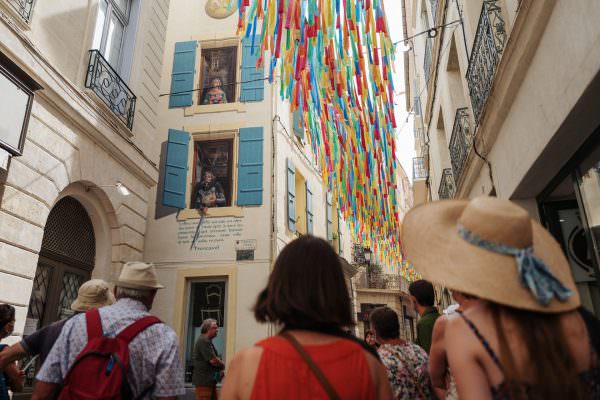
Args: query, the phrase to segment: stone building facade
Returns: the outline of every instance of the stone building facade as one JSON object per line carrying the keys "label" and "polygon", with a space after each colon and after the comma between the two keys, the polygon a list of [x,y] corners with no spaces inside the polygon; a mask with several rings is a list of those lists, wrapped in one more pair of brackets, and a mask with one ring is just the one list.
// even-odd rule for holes
{"label": "stone building facade", "polygon": [[410,91],[408,109],[415,114],[414,132],[423,168],[420,184],[422,190],[415,189],[415,203],[448,198],[470,198],[485,194],[511,199],[522,205],[554,234],[567,254],[584,305],[600,316],[600,252],[600,115],[593,110],[598,101],[600,78],[600,28],[597,23],[600,13],[600,4],[593,1],[482,0],[478,1],[418,0],[403,0],[405,37],[417,35],[407,43],[405,57],[407,87]]}
{"label": "stone building facade", "polygon": [[[3,87],[0,96],[4,129],[0,143],[0,300],[17,308],[15,331],[10,341],[68,315],[80,283],[92,277],[113,281],[124,262],[143,258],[149,195],[157,183],[158,175],[156,142],[159,86],[162,70],[169,0],[146,1],[136,0],[67,0],[47,1],[1,0],[0,5],[0,77]],[[25,108],[18,106],[23,91],[30,95]],[[6,128],[12,114],[16,120]]]}

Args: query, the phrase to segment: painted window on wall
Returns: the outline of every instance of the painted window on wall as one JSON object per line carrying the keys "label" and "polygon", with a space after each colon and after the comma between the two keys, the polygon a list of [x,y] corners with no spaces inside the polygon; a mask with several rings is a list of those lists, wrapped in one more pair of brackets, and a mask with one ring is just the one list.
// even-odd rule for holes
{"label": "painted window on wall", "polygon": [[200,82],[202,89],[200,92],[199,104],[205,105],[216,104],[223,104],[236,101],[235,94],[238,67],[237,64],[237,46],[202,49],[201,56],[201,67]]}
{"label": "painted window on wall", "polygon": [[232,205],[232,197],[233,181],[232,177],[233,151],[233,139],[227,139],[223,140],[194,141],[194,165],[193,176],[194,188],[191,200],[191,208],[198,208],[224,207]]}

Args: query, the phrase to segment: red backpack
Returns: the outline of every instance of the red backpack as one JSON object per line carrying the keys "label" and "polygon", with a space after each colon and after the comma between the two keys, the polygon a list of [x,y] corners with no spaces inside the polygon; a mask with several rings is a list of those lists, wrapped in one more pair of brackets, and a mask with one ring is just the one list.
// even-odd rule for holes
{"label": "red backpack", "polygon": [[141,331],[154,324],[162,322],[154,316],[146,316],[136,321],[121,331],[116,337],[112,338],[103,336],[101,321],[98,309],[91,309],[85,314],[88,339],[88,343],[79,354],[67,373],[58,400],[106,400],[129,399],[133,398],[131,389],[127,380],[127,372],[129,368],[129,352],[128,345]]}

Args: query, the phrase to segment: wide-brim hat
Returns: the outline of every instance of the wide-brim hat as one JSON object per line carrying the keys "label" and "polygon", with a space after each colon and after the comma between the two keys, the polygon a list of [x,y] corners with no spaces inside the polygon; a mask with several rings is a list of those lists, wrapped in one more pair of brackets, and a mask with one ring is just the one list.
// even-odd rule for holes
{"label": "wide-brim hat", "polygon": [[[547,313],[558,313],[575,309],[581,304],[569,264],[556,240],[538,223],[532,220],[526,210],[509,201],[490,197],[479,197],[470,201],[446,200],[421,205],[408,212],[404,219],[402,235],[403,247],[407,261],[426,279],[456,290],[507,306]],[[523,277],[523,264],[517,262],[517,257],[495,251],[498,247],[512,249],[532,249],[532,258],[527,258],[525,266],[545,264],[540,268],[550,272],[550,276],[544,272]],[[531,289],[531,285],[544,289],[558,287],[562,296],[551,295],[546,302],[540,301],[539,292]],[[541,276],[542,283],[535,280]],[[519,254],[529,254],[525,251]]]}
{"label": "wide-brim hat", "polygon": [[135,261],[137,262],[129,262],[124,265],[122,269],[119,277],[115,284],[116,286],[120,287],[136,289],[161,289],[165,287],[158,282],[158,280],[154,266],[151,264]]}
{"label": "wide-brim hat", "polygon": [[71,310],[78,312],[84,312],[92,308],[98,308],[112,304],[115,302],[115,298],[109,287],[108,283],[100,279],[93,279],[83,283],[78,290],[78,295],[71,305]]}

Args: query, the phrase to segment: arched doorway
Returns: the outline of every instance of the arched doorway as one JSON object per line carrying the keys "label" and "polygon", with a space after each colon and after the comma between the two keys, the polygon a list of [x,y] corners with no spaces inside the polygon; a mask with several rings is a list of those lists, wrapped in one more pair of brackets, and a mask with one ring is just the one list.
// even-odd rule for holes
{"label": "arched doorway", "polygon": [[96,249],[96,242],[92,222],[87,212],[80,202],[73,197],[67,196],[58,201],[49,214],[44,231],[41,249],[29,305],[27,319],[29,329],[38,329],[51,323],[72,315],[70,306],[77,296],[78,290],[82,283],[90,279],[94,265]]}

